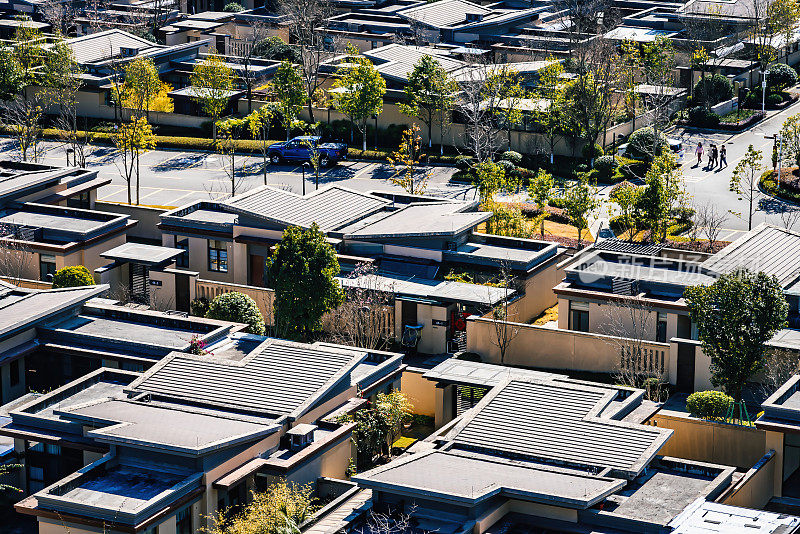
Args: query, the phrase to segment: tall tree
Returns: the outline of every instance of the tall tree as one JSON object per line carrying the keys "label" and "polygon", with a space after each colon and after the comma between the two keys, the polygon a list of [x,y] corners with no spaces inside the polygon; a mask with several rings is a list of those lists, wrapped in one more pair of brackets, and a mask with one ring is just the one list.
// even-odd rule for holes
{"label": "tall tree", "polygon": [[190,79],[191,85],[195,87],[195,96],[199,101],[204,111],[211,117],[213,126],[213,137],[216,141],[216,123],[227,108],[230,98],[230,93],[234,87],[234,72],[226,63],[223,58],[215,53],[211,53],[202,61],[194,66]]}
{"label": "tall tree", "polygon": [[752,230],[752,223],[754,212],[754,205],[759,193],[759,180],[764,170],[763,159],[763,153],[759,150],[755,150],[751,143],[742,159],[737,163],[730,181],[730,191],[735,192],[738,196],[739,200],[745,200],[748,205],[747,219],[748,225],[748,230]]}
{"label": "tall tree", "polygon": [[407,192],[414,195],[420,195],[424,194],[431,173],[421,165],[420,158],[421,153],[420,146],[419,125],[413,124],[403,132],[399,148],[388,158],[390,165],[394,168],[394,173],[390,179],[392,183],[401,187]]}
{"label": "tall tree", "polygon": [[144,113],[149,120],[149,111],[174,112],[174,105],[172,100],[168,95],[172,88],[169,84],[163,83],[160,79],[159,72],[152,58],[140,56],[125,65],[125,80],[121,91],[122,105],[127,108],[134,110],[136,116],[140,116]]}
{"label": "tall tree", "polygon": [[264,185],[267,185],[267,172],[269,139],[271,123],[278,112],[278,106],[273,103],[268,103],[251,112],[246,118],[251,135],[259,141],[259,145],[262,156],[262,166]]}
{"label": "tall tree", "polygon": [[537,87],[540,97],[546,100],[546,106],[536,114],[538,124],[541,126],[543,135],[547,138],[550,157],[550,164],[553,165],[556,142],[565,132],[564,126],[567,122],[563,114],[565,103],[564,98],[562,77],[565,72],[562,63],[550,55],[547,59],[547,65],[538,71],[539,79]]}
{"label": "tall tree", "polygon": [[[782,140],[784,153],[783,156],[791,161],[796,165],[800,166],[800,113],[787,118],[782,125],[780,132]],[[778,167],[782,167],[784,162],[778,162]]]}
{"label": "tall tree", "polygon": [[493,103],[492,112],[494,119],[502,129],[506,129],[508,148],[511,149],[511,131],[513,127],[521,122],[523,116],[520,106],[521,101],[527,96],[522,86],[522,78],[517,70],[506,65],[493,67],[489,72],[484,91],[489,101]]}
{"label": "tall tree", "polygon": [[537,218],[540,225],[541,235],[543,238],[545,233],[544,222],[548,215],[547,208],[553,194],[554,180],[552,175],[543,169],[539,169],[536,175],[530,181],[528,190],[530,198],[533,200],[537,207],[539,214]]}
{"label": "tall tree", "polygon": [[284,60],[276,71],[272,81],[272,85],[276,99],[276,109],[280,115],[281,121],[286,129],[286,139],[289,140],[293,124],[297,119],[302,108],[306,102],[307,96],[303,90],[302,79],[299,71],[288,61]]}
{"label": "tall tree", "polygon": [[[405,87],[406,101],[399,105],[400,111],[404,114],[421,120],[427,126],[428,148],[432,147],[432,133],[433,125],[439,123],[442,134],[447,119],[447,115],[453,107],[457,86],[438,60],[426,54],[418,60],[409,76],[409,80]],[[440,143],[440,152],[443,153],[443,138]]]}
{"label": "tall tree", "polygon": [[320,329],[322,316],[343,302],[343,294],[339,282],[334,278],[341,272],[335,251],[319,228],[315,223],[306,231],[296,227],[290,227],[285,231],[282,239],[267,262],[269,284],[275,290],[274,309],[275,323],[278,335],[285,336],[291,339],[304,340]]}
{"label": "tall tree", "polygon": [[656,157],[647,173],[645,178],[646,186],[639,196],[637,204],[638,212],[650,231],[650,239],[657,242],[665,241],[672,211],[684,197],[683,181],[680,169],[676,164],[675,157],[671,151],[664,149],[660,156]]}
{"label": "tall tree", "polygon": [[366,152],[367,144],[367,121],[371,116],[380,114],[383,109],[383,97],[386,92],[386,82],[370,61],[362,56],[355,49],[350,49],[349,53],[351,56],[350,63],[338,70],[339,77],[332,86],[339,91],[334,93],[334,104],[337,110],[348,116],[362,134],[363,143],[362,148]]}
{"label": "tall tree", "polygon": [[584,176],[567,190],[564,196],[564,207],[572,225],[577,229],[577,247],[581,249],[584,234],[589,224],[589,220],[597,211],[600,207],[601,203],[596,194],[595,188],[588,183],[588,179]]}
{"label": "tall tree", "polygon": [[136,178],[136,202],[138,206],[140,197],[139,164],[139,155],[155,147],[155,137],[152,132],[152,128],[145,117],[132,117],[131,122],[120,125],[111,136],[113,142],[121,156],[122,164],[121,174],[127,185],[127,194],[128,204],[132,203],[132,188],[133,179]]}
{"label": "tall tree", "polygon": [[684,295],[692,320],[696,323],[703,350],[711,359],[712,385],[723,388],[727,394],[739,401],[742,397],[742,391],[747,381],[764,368],[765,354],[765,343],[771,339],[775,333],[786,325],[788,306],[778,279],[762,272],[756,273],[744,269],[723,275],[710,286],[695,286],[687,288]]}
{"label": "tall tree", "polygon": [[236,160],[236,156],[237,142],[240,138],[244,129],[248,123],[246,118],[228,118],[217,123],[218,138],[216,142],[217,149],[225,161],[223,167],[230,181],[230,196],[235,196],[237,191]]}

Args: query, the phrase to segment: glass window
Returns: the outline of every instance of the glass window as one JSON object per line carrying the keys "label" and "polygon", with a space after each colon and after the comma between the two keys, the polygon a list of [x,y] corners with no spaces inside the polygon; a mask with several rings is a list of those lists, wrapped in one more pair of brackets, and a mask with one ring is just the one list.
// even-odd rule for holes
{"label": "glass window", "polygon": [[189,242],[188,238],[179,239],[176,235],[175,240],[175,247],[185,251],[181,255],[176,258],[176,266],[185,268],[189,267]]}
{"label": "glass window", "polygon": [[225,242],[216,240],[208,240],[208,250],[209,270],[217,272],[228,272],[228,264],[227,251]]}
{"label": "glass window", "polygon": [[179,511],[176,515],[176,534],[192,534],[192,520],[191,505]]}
{"label": "glass window", "polygon": [[569,330],[588,332],[589,330],[589,302],[584,302],[570,301],[569,326]]}
{"label": "glass window", "polygon": [[17,386],[20,382],[20,360],[13,360],[10,365],[10,386],[12,387]]}
{"label": "glass window", "polygon": [[40,254],[40,280],[42,281],[51,282],[54,275],[56,271],[56,259],[54,255],[48,254]]}
{"label": "glass window", "polygon": [[67,206],[69,207],[83,209],[90,209],[90,200],[88,191],[75,196],[67,199]]}
{"label": "glass window", "polygon": [[667,313],[658,313],[656,337],[656,341],[664,343],[667,341]]}

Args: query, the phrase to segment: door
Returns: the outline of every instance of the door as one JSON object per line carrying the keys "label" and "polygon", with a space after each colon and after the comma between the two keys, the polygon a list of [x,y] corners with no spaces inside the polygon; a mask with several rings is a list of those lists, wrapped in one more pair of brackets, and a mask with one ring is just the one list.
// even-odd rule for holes
{"label": "door", "polygon": [[189,276],[186,274],[176,274],[175,284],[176,282],[176,292],[175,299],[176,310],[187,313],[190,312],[190,297]]}
{"label": "door", "polygon": [[403,300],[401,303],[401,314],[402,326],[404,327],[407,325],[418,325],[417,314],[417,303],[413,301],[409,301]]}
{"label": "door", "polygon": [[679,392],[690,393],[694,391],[695,368],[695,344],[678,342],[678,348],[677,365],[676,388]]}
{"label": "door", "polygon": [[145,265],[134,263],[129,263],[130,286],[130,301],[141,304],[149,304],[149,269]]}
{"label": "door", "polygon": [[249,259],[250,257],[249,274],[250,276],[249,285],[260,287],[264,287],[265,258],[263,256],[255,254],[250,254]]}

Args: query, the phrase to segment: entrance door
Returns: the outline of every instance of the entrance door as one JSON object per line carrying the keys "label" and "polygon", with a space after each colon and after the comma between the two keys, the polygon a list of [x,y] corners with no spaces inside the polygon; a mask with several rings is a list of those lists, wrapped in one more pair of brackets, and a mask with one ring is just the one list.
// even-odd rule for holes
{"label": "entrance door", "polygon": [[130,283],[130,301],[141,304],[149,304],[149,269],[145,265],[134,263],[129,263]]}
{"label": "entrance door", "polygon": [[676,388],[679,392],[690,393],[694,391],[695,365],[695,344],[683,343],[679,342],[678,345],[677,368]]}
{"label": "entrance door", "polygon": [[190,312],[190,298],[189,275],[185,274],[176,274],[175,282],[176,284],[176,293],[175,298],[176,306],[176,310],[188,313]]}
{"label": "entrance door", "polygon": [[263,256],[255,254],[249,254],[250,262],[249,268],[250,278],[249,285],[260,287],[264,287],[265,259]]}
{"label": "entrance door", "polygon": [[417,314],[417,303],[412,301],[407,301],[403,300],[402,302],[401,314],[402,326],[404,327],[407,325],[418,325]]}

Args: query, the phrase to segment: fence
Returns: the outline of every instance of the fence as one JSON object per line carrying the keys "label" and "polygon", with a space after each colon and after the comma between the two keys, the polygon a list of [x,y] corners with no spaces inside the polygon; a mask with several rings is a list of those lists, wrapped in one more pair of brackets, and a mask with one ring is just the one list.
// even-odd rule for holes
{"label": "fence", "polygon": [[267,325],[273,325],[273,314],[272,314],[274,295],[274,290],[267,288],[263,288],[245,285],[207,280],[198,278],[195,285],[196,291],[196,298],[204,298],[210,301],[221,294],[233,292],[238,292],[250,296],[256,303]]}
{"label": "fence", "polygon": [[0,280],[14,285],[22,288],[31,289],[52,289],[52,283],[48,282],[19,278],[3,276],[0,276]]}

